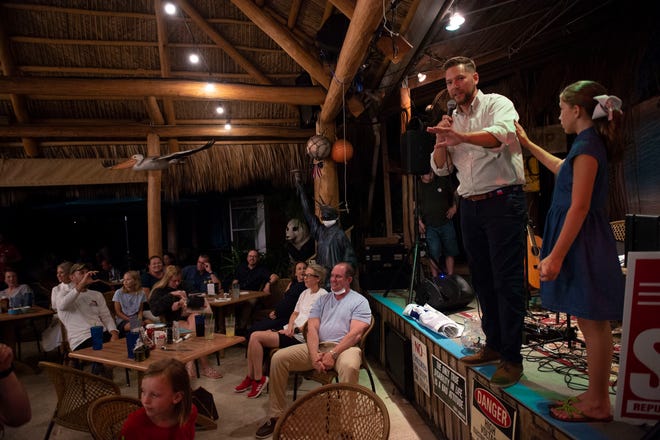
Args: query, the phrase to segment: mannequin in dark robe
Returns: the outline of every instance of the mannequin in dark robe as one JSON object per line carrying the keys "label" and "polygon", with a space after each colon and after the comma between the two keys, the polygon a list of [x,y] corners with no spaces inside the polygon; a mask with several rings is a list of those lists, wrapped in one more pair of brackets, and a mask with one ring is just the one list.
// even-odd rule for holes
{"label": "mannequin in dark robe", "polygon": [[311,236],[316,240],[317,244],[316,262],[327,269],[327,273],[331,273],[333,267],[340,262],[348,262],[357,270],[357,259],[351,243],[339,223],[339,211],[331,206],[321,205],[321,220],[316,216],[305,193],[301,180],[300,173],[294,174],[297,191],[303,210],[304,215],[310,229]]}

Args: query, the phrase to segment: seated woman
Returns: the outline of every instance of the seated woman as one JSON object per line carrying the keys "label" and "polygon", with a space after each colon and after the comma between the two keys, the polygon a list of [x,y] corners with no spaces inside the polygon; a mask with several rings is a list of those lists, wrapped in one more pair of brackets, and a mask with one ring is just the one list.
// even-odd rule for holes
{"label": "seated woman", "polygon": [[258,398],[268,381],[268,377],[263,375],[263,366],[264,348],[283,348],[297,344],[304,343],[304,338],[301,331],[307,320],[313,304],[319,298],[329,292],[320,287],[325,281],[326,271],[322,266],[315,264],[310,264],[305,271],[304,278],[307,289],[302,292],[290,317],[288,324],[278,331],[267,330],[254,332],[249,341],[247,353],[248,361],[248,374],[240,384],[233,389],[238,393],[251,389],[247,396],[249,398]]}
{"label": "seated woman", "polygon": [[6,289],[0,291],[0,297],[6,297],[9,301],[9,308],[14,308],[32,306],[34,301],[34,297],[32,289],[26,284],[19,284],[18,274],[13,268],[7,268],[4,276],[4,280],[7,285]]}
{"label": "seated woman", "polygon": [[[182,279],[182,273],[180,267],[171,265],[166,267],[162,279],[155,284],[151,292],[149,302],[152,313],[160,318],[161,320],[170,324],[175,321],[179,321],[179,325],[184,328],[195,331],[195,313],[191,313],[187,308],[187,295],[185,291],[179,289]],[[208,359],[204,356],[199,359],[202,370],[202,374],[207,377],[215,379],[221,378],[222,374],[213,368],[209,366]],[[186,365],[192,377],[192,364]]]}
{"label": "seated woman", "polygon": [[274,310],[270,312],[267,318],[254,323],[248,330],[246,337],[248,340],[253,332],[258,331],[275,329],[279,330],[288,322],[291,315],[301,294],[306,288],[304,280],[304,274],[308,264],[304,262],[297,262],[293,268],[291,276],[292,281],[289,284],[283,297],[275,306]]}
{"label": "seated woman", "polygon": [[57,265],[56,276],[59,284],[53,287],[51,291],[51,308],[57,313],[57,306],[56,301],[59,296],[61,292],[70,290],[73,287],[71,282],[70,275],[70,271],[72,263],[68,261],[65,261]]}
{"label": "seated woman", "polygon": [[[117,327],[122,337],[134,327],[140,327],[143,323],[143,307],[147,300],[140,283],[140,274],[136,271],[127,271],[123,277],[123,286],[116,290],[112,299],[114,306]],[[145,325],[152,322],[149,320],[144,320]]]}
{"label": "seated woman", "polygon": [[192,394],[190,382],[185,366],[179,361],[174,359],[163,359],[149,366],[142,382],[141,402],[143,406],[129,415],[123,425],[121,432],[121,438],[127,440],[158,439],[177,439],[186,440],[195,438],[195,424],[198,414],[198,410],[192,402]]}

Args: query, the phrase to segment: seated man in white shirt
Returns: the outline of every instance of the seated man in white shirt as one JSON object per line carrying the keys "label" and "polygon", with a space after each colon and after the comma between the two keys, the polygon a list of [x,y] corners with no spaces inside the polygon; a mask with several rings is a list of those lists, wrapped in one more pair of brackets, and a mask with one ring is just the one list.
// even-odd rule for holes
{"label": "seated man in white shirt", "polygon": [[[72,351],[93,346],[90,330],[91,326],[100,325],[104,326],[104,342],[119,339],[119,332],[108,308],[104,296],[100,292],[88,289],[87,286],[95,281],[92,277],[96,272],[90,271],[88,266],[82,262],[71,267],[70,276],[72,288],[59,291],[53,305],[58,312],[59,318],[66,328],[69,345]],[[97,373],[104,371],[102,366],[93,365],[92,372]]]}

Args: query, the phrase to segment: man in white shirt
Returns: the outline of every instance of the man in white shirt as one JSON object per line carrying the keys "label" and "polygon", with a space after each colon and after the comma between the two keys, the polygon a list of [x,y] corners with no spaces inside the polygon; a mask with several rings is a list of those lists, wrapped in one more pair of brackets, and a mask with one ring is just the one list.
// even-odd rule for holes
{"label": "man in white shirt", "polygon": [[484,93],[477,89],[479,78],[474,62],[465,56],[448,59],[444,66],[447,91],[458,107],[449,115],[445,115],[438,126],[426,129],[436,135],[436,144],[430,159],[432,169],[438,175],[448,175],[455,166],[457,170],[460,220],[464,247],[468,258],[472,283],[483,312],[482,327],[486,336],[485,350],[461,359],[466,365],[480,365],[501,361],[491,379],[492,386],[506,387],[515,384],[523,374],[522,357],[520,353],[525,310],[524,270],[526,211],[526,198],[521,186],[525,183],[522,152],[513,122],[519,118],[512,102],[502,95]]}
{"label": "man in white shirt", "polygon": [[[71,266],[70,274],[72,289],[59,291],[54,305],[58,312],[59,318],[65,326],[70,347],[73,351],[92,346],[92,340],[90,330],[91,326],[100,325],[104,326],[104,342],[119,339],[119,332],[108,308],[104,297],[100,292],[88,289],[87,286],[95,281],[92,277],[96,272],[90,271],[88,266],[82,262]],[[98,369],[98,366],[93,366],[93,372]]]}

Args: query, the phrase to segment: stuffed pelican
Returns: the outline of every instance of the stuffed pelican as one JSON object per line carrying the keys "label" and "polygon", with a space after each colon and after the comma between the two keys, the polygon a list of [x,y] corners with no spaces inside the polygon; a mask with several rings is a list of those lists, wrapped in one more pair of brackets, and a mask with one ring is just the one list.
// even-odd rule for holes
{"label": "stuffed pelican", "polygon": [[160,156],[150,156],[146,157],[141,154],[135,154],[129,159],[119,163],[115,163],[115,161],[109,160],[103,161],[103,166],[109,169],[122,169],[131,168],[136,171],[141,171],[162,170],[168,168],[169,165],[181,162],[187,157],[209,148],[215,143],[215,139],[211,139],[209,142],[199,147],[184,151],[182,151]]}

